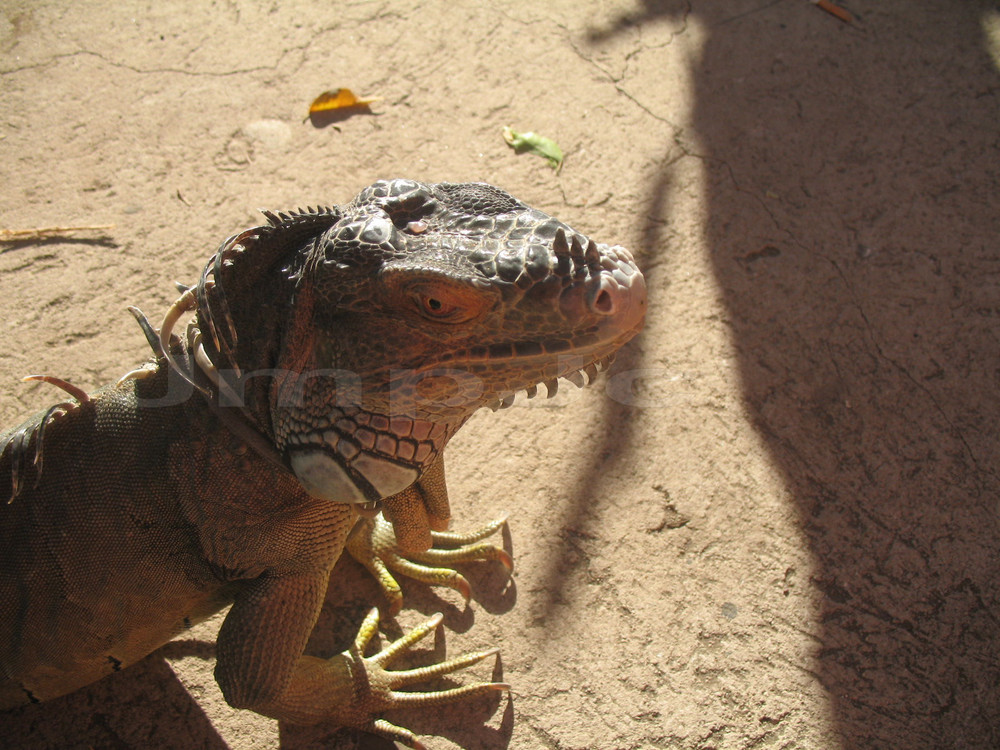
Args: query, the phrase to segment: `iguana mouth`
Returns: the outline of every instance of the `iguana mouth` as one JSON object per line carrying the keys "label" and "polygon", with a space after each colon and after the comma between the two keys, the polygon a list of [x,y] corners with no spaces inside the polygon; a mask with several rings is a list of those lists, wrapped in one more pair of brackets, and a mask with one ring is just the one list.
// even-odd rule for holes
{"label": "iguana mouth", "polygon": [[554,377],[544,380],[540,380],[529,386],[504,393],[496,399],[484,405],[494,411],[508,408],[514,404],[518,393],[524,393],[529,400],[538,396],[538,387],[544,384],[546,391],[546,398],[552,398],[557,394],[560,380],[565,380],[580,388],[591,385],[597,378],[598,374],[607,370],[615,360],[615,354],[611,353],[600,359],[592,361],[582,367],[561,372]]}

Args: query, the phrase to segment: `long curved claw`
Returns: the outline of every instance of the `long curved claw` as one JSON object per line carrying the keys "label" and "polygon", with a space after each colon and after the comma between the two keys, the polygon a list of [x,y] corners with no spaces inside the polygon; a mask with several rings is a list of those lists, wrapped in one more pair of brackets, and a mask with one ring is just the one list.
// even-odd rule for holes
{"label": "long curved claw", "polygon": [[426,750],[426,746],[418,740],[414,734],[409,730],[391,723],[383,719],[377,719],[360,728],[365,731],[383,737],[393,742],[397,742],[414,750]]}
{"label": "long curved claw", "polygon": [[[387,667],[395,661],[398,657],[411,649],[414,645],[439,626],[443,619],[443,614],[436,613],[425,621],[384,648],[377,654],[370,658],[372,662],[378,664],[383,667]],[[373,608],[366,617],[366,621],[373,616],[377,626],[378,620],[378,610]],[[406,682],[397,682],[392,687],[397,687]],[[398,675],[403,673],[393,673]]]}
{"label": "long curved claw", "polygon": [[507,516],[505,515],[488,523],[476,530],[469,532],[439,531],[432,531],[432,538],[436,544],[440,544],[447,547],[465,545],[480,541],[490,536],[503,527],[507,522]]}
{"label": "long curved claw", "polygon": [[506,525],[507,517],[503,516],[472,532],[465,533],[437,531],[431,531],[433,543],[432,549],[410,556],[415,560],[422,562],[445,564],[462,562],[495,560],[500,561],[509,572],[513,572],[513,559],[504,549],[482,541],[495,533]]}
{"label": "long curved claw", "polygon": [[471,597],[471,588],[465,577],[449,566],[459,563],[497,560],[510,572],[513,568],[513,560],[505,550],[482,540],[495,533],[505,525],[506,518],[498,519],[470,533],[432,532],[433,545],[430,549],[405,556],[399,552],[393,527],[380,513],[373,519],[362,519],[347,542],[348,552],[372,573],[389,603],[388,613],[396,614],[402,608],[402,591],[393,573],[435,586],[444,586],[459,592],[467,605]]}

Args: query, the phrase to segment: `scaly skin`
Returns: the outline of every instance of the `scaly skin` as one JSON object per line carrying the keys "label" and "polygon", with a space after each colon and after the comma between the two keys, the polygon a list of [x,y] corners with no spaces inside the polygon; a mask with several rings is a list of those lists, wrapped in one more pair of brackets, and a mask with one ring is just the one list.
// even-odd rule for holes
{"label": "scaly skin", "polygon": [[[0,518],[0,707],[61,695],[130,664],[232,601],[218,638],[216,676],[229,703],[291,722],[329,721],[360,727],[418,746],[412,734],[375,717],[385,709],[417,702],[441,702],[507,687],[484,682],[440,694],[397,694],[395,687],[465,667],[492,653],[466,655],[421,672],[389,672],[382,668],[438,624],[436,617],[375,657],[361,655],[378,622],[369,617],[354,647],[329,660],[302,654],[322,604],[330,571],[346,545],[381,578],[395,612],[402,602],[388,568],[468,593],[461,575],[408,562],[442,566],[463,559],[508,559],[478,536],[431,536],[445,529],[450,515],[442,455],[447,442],[477,408],[508,406],[518,390],[555,392],[557,378],[590,379],[641,326],[645,308],[644,280],[626,250],[599,245],[489,185],[429,185],[398,179],[376,183],[345,206],[279,215],[224,242],[197,283],[167,313],[158,336],[138,313],[156,359],[89,397],[52,378],[74,397],[0,436],[0,497],[11,497]],[[188,311],[195,317],[179,338],[173,331]],[[460,546],[449,552],[429,549],[435,540]]]}

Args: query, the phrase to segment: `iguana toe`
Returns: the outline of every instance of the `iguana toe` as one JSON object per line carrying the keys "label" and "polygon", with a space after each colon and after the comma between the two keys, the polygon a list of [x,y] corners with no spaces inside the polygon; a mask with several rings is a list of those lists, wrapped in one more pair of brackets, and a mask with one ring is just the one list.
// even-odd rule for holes
{"label": "iguana toe", "polygon": [[347,549],[353,557],[366,567],[376,579],[389,604],[388,610],[390,614],[398,613],[402,606],[402,591],[393,573],[435,586],[444,586],[460,592],[466,605],[471,599],[471,588],[465,577],[449,566],[458,563],[497,560],[510,572],[513,568],[513,560],[505,550],[482,540],[497,532],[506,522],[506,518],[497,519],[470,533],[430,532],[433,546],[425,551],[408,553],[404,556],[398,549],[392,525],[380,514],[373,519],[362,519],[347,542]]}

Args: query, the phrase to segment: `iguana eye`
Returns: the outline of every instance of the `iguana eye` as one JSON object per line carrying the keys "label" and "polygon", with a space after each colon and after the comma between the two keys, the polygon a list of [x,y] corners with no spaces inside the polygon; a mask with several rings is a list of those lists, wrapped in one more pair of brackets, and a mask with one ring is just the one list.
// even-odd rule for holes
{"label": "iguana eye", "polygon": [[491,300],[475,290],[445,283],[426,282],[410,285],[407,291],[417,312],[424,318],[435,322],[456,324],[465,322],[478,316],[485,310]]}
{"label": "iguana eye", "polygon": [[428,319],[447,322],[459,322],[472,316],[462,314],[461,306],[447,299],[438,292],[428,290],[414,289],[414,299],[420,313]]}

